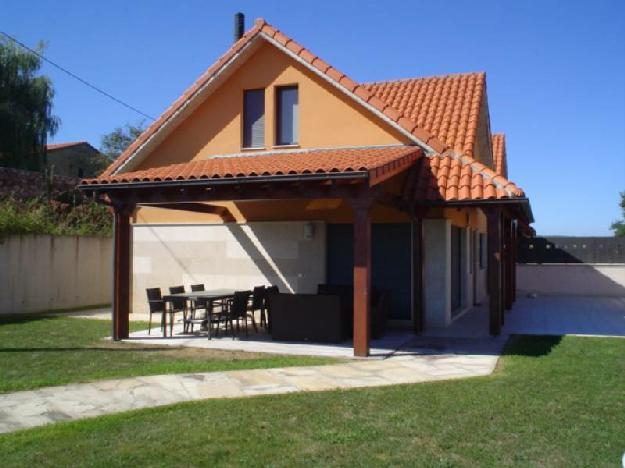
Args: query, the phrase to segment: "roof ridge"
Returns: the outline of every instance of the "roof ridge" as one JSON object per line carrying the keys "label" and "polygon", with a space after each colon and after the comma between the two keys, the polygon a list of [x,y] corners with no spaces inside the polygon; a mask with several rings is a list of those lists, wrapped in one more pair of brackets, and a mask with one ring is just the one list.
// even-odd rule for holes
{"label": "roof ridge", "polygon": [[486,76],[486,71],[474,71],[472,72],[460,72],[445,74],[434,75],[415,77],[408,77],[395,79],[383,80],[379,80],[367,82],[362,82],[358,84],[369,86],[372,86],[377,84],[396,83],[402,83],[406,82],[423,80],[432,79],[439,79],[455,77],[472,76],[480,76],[478,75]]}
{"label": "roof ridge", "polygon": [[450,149],[441,154],[431,156],[432,158],[449,156],[464,165],[470,165],[471,168],[482,176],[490,180],[496,188],[503,190],[511,197],[519,197],[525,195],[524,191],[513,182],[503,175],[496,172],[484,164],[476,160],[472,157],[454,150]]}

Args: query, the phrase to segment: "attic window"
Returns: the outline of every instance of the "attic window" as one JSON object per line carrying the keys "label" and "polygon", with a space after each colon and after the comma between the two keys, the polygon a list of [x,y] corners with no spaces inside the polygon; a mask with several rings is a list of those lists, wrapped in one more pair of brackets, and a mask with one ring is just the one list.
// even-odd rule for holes
{"label": "attic window", "polygon": [[255,90],[245,90],[243,102],[243,148],[264,148],[264,122],[265,110],[264,89],[257,89]]}
{"label": "attic window", "polygon": [[285,86],[276,88],[276,145],[297,145],[299,137],[298,132],[299,121],[298,112],[298,90],[297,86]]}

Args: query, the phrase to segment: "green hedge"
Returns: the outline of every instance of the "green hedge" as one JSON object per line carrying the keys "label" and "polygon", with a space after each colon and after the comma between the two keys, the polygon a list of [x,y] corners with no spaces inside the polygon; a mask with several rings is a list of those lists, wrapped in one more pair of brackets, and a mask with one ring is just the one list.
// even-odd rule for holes
{"label": "green hedge", "polygon": [[0,236],[5,237],[9,235],[28,234],[101,236],[110,236],[112,232],[112,216],[107,207],[88,201],[79,204],[62,202],[57,200],[43,200],[39,199],[19,200],[13,197],[8,197],[0,201]]}

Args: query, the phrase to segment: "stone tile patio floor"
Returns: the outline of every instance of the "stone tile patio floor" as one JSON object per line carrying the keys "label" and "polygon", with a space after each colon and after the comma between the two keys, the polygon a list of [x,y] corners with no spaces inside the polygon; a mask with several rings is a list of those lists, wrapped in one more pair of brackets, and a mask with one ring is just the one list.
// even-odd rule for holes
{"label": "stone tile patio floor", "polygon": [[494,369],[506,339],[474,340],[449,340],[416,338],[383,358],[356,360],[328,365],[202,373],[147,376],[60,386],[0,395],[0,433],[24,429],[47,424],[187,401],[217,398],[234,398],[270,394],[357,388],[414,383],[489,375]]}

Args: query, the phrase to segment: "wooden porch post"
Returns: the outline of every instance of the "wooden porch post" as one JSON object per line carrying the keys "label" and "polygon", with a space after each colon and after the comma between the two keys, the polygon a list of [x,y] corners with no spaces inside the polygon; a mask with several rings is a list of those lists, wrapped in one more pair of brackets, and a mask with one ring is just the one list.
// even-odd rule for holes
{"label": "wooden porch post", "polygon": [[505,253],[505,266],[506,270],[505,285],[506,294],[505,299],[505,309],[509,311],[512,307],[513,285],[512,281],[513,271],[513,254],[512,231],[512,222],[511,218],[507,217],[505,219],[505,242],[506,246]]}
{"label": "wooden porch post", "polygon": [[512,228],[512,286],[511,284],[512,290],[512,302],[514,303],[516,300],[516,276],[517,254],[518,247],[517,240],[517,232],[518,228],[516,220],[514,220]]}
{"label": "wooden porch post", "polygon": [[355,356],[368,356],[369,352],[370,332],[370,312],[371,262],[371,222],[370,217],[371,201],[367,199],[357,199],[352,202],[353,216],[354,254],[353,286],[354,290],[353,344]]}
{"label": "wooden porch post", "polygon": [[502,237],[501,233],[502,227],[502,220],[501,211],[497,208],[491,208],[486,212],[487,218],[487,235],[488,263],[487,268],[489,291],[489,299],[490,335],[499,335],[501,329],[502,309]]}
{"label": "wooden porch post", "polygon": [[415,333],[419,333],[423,331],[424,327],[425,311],[423,282],[424,254],[423,213],[417,212],[413,222],[414,229],[413,234],[412,259],[413,283],[413,328]]}
{"label": "wooden porch post", "polygon": [[126,204],[116,204],[114,207],[114,251],[113,274],[113,340],[118,341],[129,337],[130,286],[130,215],[133,210],[133,206]]}

